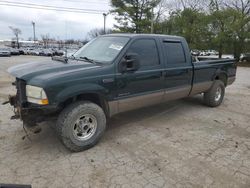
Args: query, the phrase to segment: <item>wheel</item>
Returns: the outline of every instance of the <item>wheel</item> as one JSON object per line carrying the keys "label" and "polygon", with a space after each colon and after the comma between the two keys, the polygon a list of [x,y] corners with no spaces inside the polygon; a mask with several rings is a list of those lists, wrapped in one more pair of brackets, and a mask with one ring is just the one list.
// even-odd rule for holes
{"label": "wheel", "polygon": [[63,110],[60,114],[57,121],[56,125],[56,129],[60,139],[65,146],[70,150],[76,152],[82,151],[90,148],[94,146],[98,142],[105,130],[106,126],[106,117],[101,107],[91,102],[87,101],[79,101],[70,105]]}
{"label": "wheel", "polygon": [[225,87],[224,83],[220,80],[216,80],[213,84],[211,88],[206,92],[204,94],[204,101],[207,106],[214,107],[218,106],[222,103],[224,96],[225,91]]}

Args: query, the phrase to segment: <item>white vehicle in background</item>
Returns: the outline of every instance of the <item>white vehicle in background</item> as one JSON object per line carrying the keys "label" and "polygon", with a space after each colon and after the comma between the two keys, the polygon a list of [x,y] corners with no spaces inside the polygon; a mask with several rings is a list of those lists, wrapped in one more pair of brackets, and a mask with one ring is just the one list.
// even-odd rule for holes
{"label": "white vehicle in background", "polygon": [[208,55],[219,55],[219,52],[215,50],[208,50],[206,51]]}
{"label": "white vehicle in background", "polygon": [[191,55],[194,56],[199,56],[200,55],[200,51],[196,49],[192,49],[194,50],[191,50]]}
{"label": "white vehicle in background", "polygon": [[27,48],[24,50],[24,54],[27,55],[31,55],[31,53],[33,49],[34,48]]}
{"label": "white vehicle in background", "polygon": [[215,50],[201,50],[199,56],[218,56],[219,54],[219,52]]}
{"label": "white vehicle in background", "polygon": [[40,49],[31,49],[33,50],[29,50],[28,53],[30,55],[37,55],[38,56],[40,51],[38,50]]}
{"label": "white vehicle in background", "polygon": [[53,54],[52,50],[50,49],[40,49],[39,51],[39,55],[42,56],[52,56]]}
{"label": "white vehicle in background", "polygon": [[9,50],[12,56],[13,55],[20,55],[19,49],[13,48],[9,48]]}
{"label": "white vehicle in background", "polygon": [[230,54],[224,54],[223,53],[222,58],[230,59],[234,59],[234,55]]}
{"label": "white vehicle in background", "polygon": [[202,50],[202,52],[201,50],[199,55],[202,56],[207,56],[208,54],[206,51]]}
{"label": "white vehicle in background", "polygon": [[6,48],[0,48],[0,57],[3,56],[1,57],[5,56],[7,57],[11,56],[11,54],[10,50],[9,50]]}

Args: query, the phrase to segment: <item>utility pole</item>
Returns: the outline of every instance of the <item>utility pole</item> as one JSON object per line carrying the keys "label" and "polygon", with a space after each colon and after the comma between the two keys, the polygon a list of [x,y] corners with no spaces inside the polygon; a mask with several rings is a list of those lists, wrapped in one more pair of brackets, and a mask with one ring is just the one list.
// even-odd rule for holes
{"label": "utility pole", "polygon": [[151,33],[154,33],[154,15],[153,8],[152,6],[151,15]]}
{"label": "utility pole", "polygon": [[35,34],[35,22],[32,21],[33,30],[33,34],[34,40],[33,38],[34,42],[34,44],[36,39]]}
{"label": "utility pole", "polygon": [[107,13],[103,13],[104,21],[104,34],[106,34],[106,19]]}

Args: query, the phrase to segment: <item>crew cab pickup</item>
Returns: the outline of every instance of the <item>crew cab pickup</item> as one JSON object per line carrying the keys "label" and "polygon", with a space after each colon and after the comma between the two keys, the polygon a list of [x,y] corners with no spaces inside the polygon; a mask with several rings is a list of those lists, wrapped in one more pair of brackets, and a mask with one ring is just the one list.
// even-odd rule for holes
{"label": "crew cab pickup", "polygon": [[20,118],[27,127],[35,126],[40,122],[53,118],[57,120],[56,127],[56,131],[60,137],[63,144],[69,149],[73,151],[81,151],[95,145],[103,134],[106,126],[106,119],[111,117],[119,113],[139,108],[146,106],[200,94],[204,94],[204,103],[211,107],[215,107],[221,104],[225,93],[225,87],[233,83],[236,75],[236,67],[235,60],[229,59],[224,59],[193,61],[190,52],[187,42],[183,37],[163,35],[139,34],[112,34],[99,37],[91,41],[80,49],[70,57],[61,58],[55,57],[48,61],[27,63],[9,68],[8,72],[17,79],[13,84],[16,86],[17,92],[15,96],[10,96],[9,103],[15,107],[15,114],[12,118]]}

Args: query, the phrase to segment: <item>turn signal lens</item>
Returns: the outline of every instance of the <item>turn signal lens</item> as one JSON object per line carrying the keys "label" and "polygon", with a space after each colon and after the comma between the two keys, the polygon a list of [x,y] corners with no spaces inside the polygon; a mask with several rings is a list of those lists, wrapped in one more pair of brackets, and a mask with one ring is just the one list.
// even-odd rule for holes
{"label": "turn signal lens", "polygon": [[40,99],[40,104],[44,105],[49,104],[49,103],[48,99],[42,99],[41,101]]}

